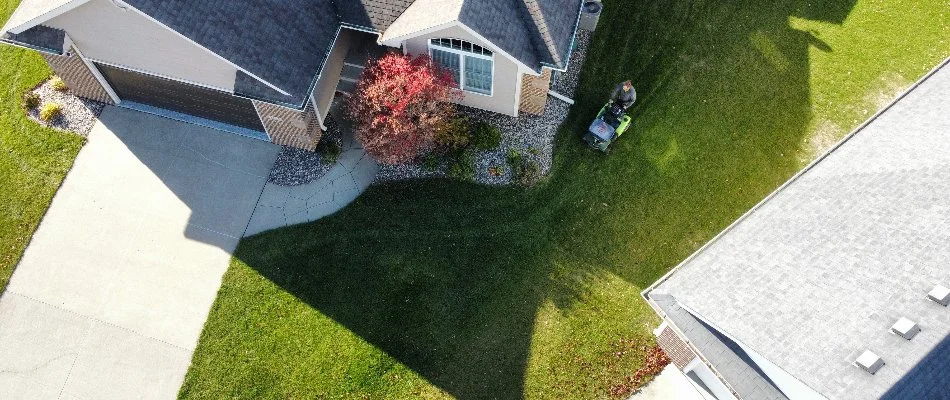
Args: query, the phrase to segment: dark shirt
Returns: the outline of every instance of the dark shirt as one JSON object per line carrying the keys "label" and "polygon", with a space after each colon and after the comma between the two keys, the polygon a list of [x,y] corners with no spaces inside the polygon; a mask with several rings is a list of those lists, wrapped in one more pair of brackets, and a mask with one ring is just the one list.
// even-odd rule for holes
{"label": "dark shirt", "polygon": [[624,91],[623,83],[619,83],[615,88],[611,96],[611,101],[618,100],[618,99],[624,104],[624,108],[628,108],[634,104],[636,100],[636,93],[635,89],[631,85],[630,90]]}

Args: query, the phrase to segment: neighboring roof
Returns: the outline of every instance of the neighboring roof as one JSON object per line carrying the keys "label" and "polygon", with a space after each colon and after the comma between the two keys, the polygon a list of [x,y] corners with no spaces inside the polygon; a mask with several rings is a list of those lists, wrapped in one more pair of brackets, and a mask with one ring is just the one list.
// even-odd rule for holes
{"label": "neighboring roof", "polygon": [[[950,285],[950,142],[950,69],[945,63],[910,92],[684,262],[647,295],[651,300],[666,293],[732,338],[830,399],[900,397],[909,393],[950,393],[950,375],[945,373],[950,355],[950,309],[928,300],[926,295],[936,284]],[[880,355],[887,364],[873,376],[851,364],[867,348]],[[909,341],[887,331],[901,316],[916,321],[924,330]],[[925,395],[902,398],[929,398]]]}
{"label": "neighboring roof", "polygon": [[681,307],[673,296],[665,295],[655,295],[651,298],[664,312],[680,331],[684,333],[692,345],[712,364],[716,367],[716,372],[722,375],[725,380],[731,384],[732,388],[741,398],[761,400],[785,400],[789,399],[775,385],[771,380],[737,344],[714,329],[710,327]]}

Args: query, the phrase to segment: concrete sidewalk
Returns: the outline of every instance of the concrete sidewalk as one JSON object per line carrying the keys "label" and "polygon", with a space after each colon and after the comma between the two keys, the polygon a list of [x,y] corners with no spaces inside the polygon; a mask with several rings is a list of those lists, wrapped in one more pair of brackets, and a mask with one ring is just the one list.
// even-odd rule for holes
{"label": "concrete sidewalk", "polygon": [[313,221],[338,211],[353,201],[372,184],[379,169],[378,163],[362,149],[360,143],[352,136],[350,127],[340,115],[337,120],[343,121],[343,128],[345,133],[342,152],[337,163],[322,177],[308,184],[296,186],[283,186],[267,183],[256,207],[246,233],[248,236],[276,228]]}
{"label": "concrete sidewalk", "polygon": [[0,399],[167,399],[176,397],[231,254],[241,238],[279,150],[276,145],[124,109],[107,106],[35,234],[0,301]]}

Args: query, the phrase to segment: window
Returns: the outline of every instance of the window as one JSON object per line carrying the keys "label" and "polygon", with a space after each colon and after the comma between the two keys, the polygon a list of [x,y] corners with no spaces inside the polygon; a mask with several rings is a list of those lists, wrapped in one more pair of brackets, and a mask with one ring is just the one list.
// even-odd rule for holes
{"label": "window", "polygon": [[492,95],[493,71],[493,53],[482,47],[469,42],[457,39],[438,38],[430,40],[430,50],[433,61],[442,67],[450,71],[461,89],[470,92],[487,95]]}

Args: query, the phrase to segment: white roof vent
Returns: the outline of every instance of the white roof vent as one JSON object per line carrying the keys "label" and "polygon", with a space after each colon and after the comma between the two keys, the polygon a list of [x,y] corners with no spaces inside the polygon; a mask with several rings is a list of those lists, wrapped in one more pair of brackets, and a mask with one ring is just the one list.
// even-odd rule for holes
{"label": "white roof vent", "polygon": [[936,285],[928,294],[928,298],[933,301],[944,306],[948,306],[950,303],[950,289],[941,285]]}
{"label": "white roof vent", "polygon": [[869,373],[873,375],[885,364],[881,357],[877,355],[869,350],[865,350],[857,359],[854,364],[860,367]]}
{"label": "white roof vent", "polygon": [[910,340],[921,330],[918,324],[906,318],[902,317],[891,327],[891,331],[895,334],[899,335],[905,339]]}

